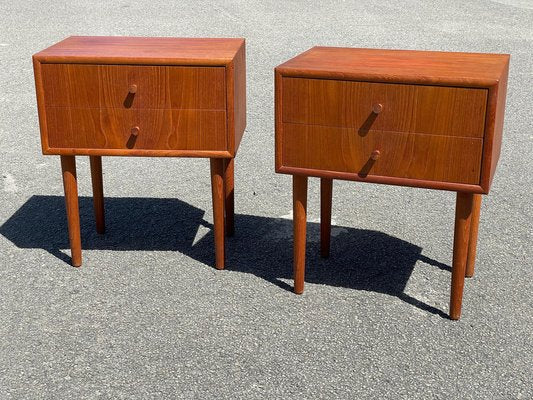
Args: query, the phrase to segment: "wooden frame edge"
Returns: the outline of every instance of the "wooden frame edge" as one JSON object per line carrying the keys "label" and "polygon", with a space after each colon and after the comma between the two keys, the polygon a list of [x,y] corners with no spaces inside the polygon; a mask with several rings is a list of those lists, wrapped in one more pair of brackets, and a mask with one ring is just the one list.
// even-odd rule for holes
{"label": "wooden frame edge", "polygon": [[225,66],[225,75],[226,97],[226,148],[234,157],[235,153],[235,87],[234,89],[235,81],[235,64],[233,59],[227,64]]}
{"label": "wooden frame edge", "polygon": [[224,150],[160,150],[138,149],[95,149],[73,148],[58,148],[48,147],[43,149],[43,154],[48,155],[60,155],[83,156],[127,156],[150,157],[187,157],[210,158],[233,158],[234,156],[231,152]]}
{"label": "wooden frame edge", "polygon": [[41,70],[41,63],[38,57],[35,54],[32,58],[33,67],[34,71],[34,75],[36,94],[36,98],[38,115],[41,144],[42,153],[46,154],[49,149],[46,116],[46,111],[45,107],[44,94]]}
{"label": "wooden frame edge", "polygon": [[318,70],[303,70],[290,67],[279,66],[275,69],[285,77],[315,79],[354,81],[376,83],[404,84],[413,85],[436,86],[458,87],[465,88],[485,88],[498,84],[498,80],[490,79],[483,80],[469,79],[444,80],[437,78],[427,78],[419,76],[381,76],[378,80],[373,74],[367,74],[343,72],[344,73]]}
{"label": "wooden frame edge", "polygon": [[481,185],[469,184],[424,180],[407,178],[390,177],[371,175],[363,178],[356,173],[351,173],[332,171],[327,171],[304,168],[281,166],[276,166],[276,172],[279,173],[295,175],[301,175],[324,178],[345,180],[389,185],[415,187],[430,189],[483,194],[487,193]]}
{"label": "wooden frame edge", "polygon": [[275,168],[276,172],[279,172],[279,169],[282,168],[282,125],[282,92],[281,94],[282,86],[282,80],[283,76],[277,67],[274,70],[274,103],[275,125]]}

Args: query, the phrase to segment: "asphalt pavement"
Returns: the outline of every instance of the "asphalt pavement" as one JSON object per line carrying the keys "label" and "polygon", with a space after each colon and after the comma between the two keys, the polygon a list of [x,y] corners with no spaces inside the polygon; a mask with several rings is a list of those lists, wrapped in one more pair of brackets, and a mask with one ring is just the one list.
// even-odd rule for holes
{"label": "asphalt pavement", "polygon": [[[220,1],[26,1],[0,1],[0,226],[0,399],[290,399],[533,399],[532,193],[533,189],[533,3],[529,0],[475,1]],[[273,67],[315,45],[510,53],[511,61],[502,153],[490,195],[483,197],[476,274],[465,283],[462,320],[447,320],[452,252],[455,193],[340,181],[334,182],[332,250],[329,260],[319,258],[319,204],[318,179],[310,179],[306,293],[300,296],[292,294],[292,202],[290,177],[274,173]],[[77,270],[70,265],[59,157],[41,155],[31,55],[70,35],[110,35],[196,37],[246,37],[248,125],[236,159],[236,235],[227,241],[227,270],[215,271],[208,160],[107,157],[103,160],[107,231],[103,237],[95,234],[88,159],[78,156],[78,168],[84,266]]]}

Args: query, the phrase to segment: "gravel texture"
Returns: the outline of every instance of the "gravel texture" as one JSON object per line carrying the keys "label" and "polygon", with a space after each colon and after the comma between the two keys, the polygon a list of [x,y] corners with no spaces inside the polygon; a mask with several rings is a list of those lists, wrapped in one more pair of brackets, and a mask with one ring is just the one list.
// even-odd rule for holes
{"label": "gravel texture", "polygon": [[[533,4],[526,0],[478,1],[227,1],[211,3],[202,1],[2,1],[0,8],[0,154],[0,399],[210,398],[223,399],[287,398],[406,399],[531,399],[533,395],[532,201]],[[447,320],[455,197],[449,192],[335,181],[334,189],[332,256],[327,261],[318,257],[318,180],[310,179],[307,284],[303,296],[292,294],[291,177],[274,173],[273,67],[314,45],[491,52],[512,54],[503,147],[499,166],[490,195],[483,198],[476,275],[466,282],[462,319],[458,322]],[[94,232],[88,158],[78,157],[78,166],[84,266],[80,269],[70,267],[59,158],[41,156],[31,55],[69,35],[243,37],[247,39],[248,125],[236,162],[236,235],[227,241],[228,269],[215,271],[208,161],[203,159],[103,158],[108,233],[101,237]]]}

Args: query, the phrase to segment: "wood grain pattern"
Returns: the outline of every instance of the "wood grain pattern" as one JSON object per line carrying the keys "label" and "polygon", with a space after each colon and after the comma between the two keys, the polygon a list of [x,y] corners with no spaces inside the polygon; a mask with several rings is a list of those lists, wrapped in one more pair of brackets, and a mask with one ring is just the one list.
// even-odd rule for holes
{"label": "wood grain pattern", "polygon": [[74,156],[61,156],[61,164],[63,180],[68,228],[68,232],[71,251],[71,261],[73,266],[78,267],[82,265],[80,224],[79,213],[78,194],[77,183],[76,164]]}
{"label": "wood grain pattern", "polygon": [[[312,169],[319,171],[335,171],[356,174],[362,177],[370,176],[381,176],[469,184],[479,184],[480,165],[482,152],[482,139],[419,134],[412,134],[377,131],[371,131],[362,136],[354,129],[337,128],[311,125],[283,124],[283,133],[281,145],[282,166]],[[371,160],[371,155],[374,150],[379,150],[381,155],[378,161]]]}
{"label": "wood grain pattern", "polygon": [[[226,118],[225,111],[144,109],[132,110],[115,109],[47,107],[48,142],[52,148],[125,149],[180,150],[226,150]],[[131,133],[131,128],[139,126],[139,133],[135,138]]]}
{"label": "wood grain pattern", "polygon": [[97,232],[103,233],[105,228],[101,156],[211,157],[211,172],[215,238],[216,268],[224,269],[224,212],[228,220],[228,236],[233,233],[234,195],[233,160],[246,127],[246,97],[245,44],[243,39],[136,38],[130,37],[70,37],[34,55],[33,60],[43,154],[61,155],[72,253],[74,266],[81,264],[81,243],[79,239],[79,223],[74,155],[88,155],[90,159]]}
{"label": "wood grain pattern", "polygon": [[45,95],[43,86],[42,71],[42,65],[37,59],[33,58],[33,64],[36,95],[39,122],[41,142],[41,146],[43,154],[49,149],[47,129],[46,118],[46,110],[44,97]]}
{"label": "wood grain pattern", "polygon": [[246,64],[245,45],[243,44],[235,56],[234,67],[234,107],[233,105],[234,113],[234,131],[235,153],[239,147],[241,141],[246,127],[246,115],[247,111],[246,102]]}
{"label": "wood grain pattern", "polygon": [[[283,122],[357,128],[362,135],[371,130],[380,130],[437,134],[452,136],[483,137],[485,118],[485,108],[487,100],[487,89],[480,89],[360,82],[319,79],[308,79],[284,77],[283,82]],[[382,111],[377,114],[372,111],[375,104],[380,104]]]}
{"label": "wood grain pattern", "polygon": [[[360,49],[315,47],[276,67],[276,168],[278,172],[290,173],[293,169],[281,164],[281,151],[283,110],[282,99],[285,88],[282,84],[282,80],[293,78],[367,82],[406,85],[429,85],[431,90],[425,88],[427,96],[421,96],[422,106],[417,114],[423,117],[418,122],[411,113],[399,113],[392,118],[401,118],[396,123],[407,124],[408,130],[417,125],[419,130],[446,135],[467,136],[458,128],[465,127],[467,132],[477,132],[482,113],[476,112],[481,104],[480,97],[470,104],[465,94],[480,94],[475,90],[482,90],[487,96],[483,129],[483,148],[479,183],[472,188],[473,193],[488,193],[494,176],[500,152],[503,128],[503,122],[510,56],[506,54],[459,53],[399,50]],[[369,129],[380,129],[372,126],[385,120],[379,116],[367,114],[370,118],[361,125],[354,125],[363,132]],[[458,113],[464,115],[455,122],[439,112],[434,114],[434,119],[428,116],[433,109],[445,110],[448,106],[459,111],[448,112],[448,116]],[[435,93],[442,93],[440,86],[447,90],[465,88],[456,93],[462,94],[458,97],[451,93],[443,98]],[[458,184],[444,184],[446,190],[471,190]],[[334,118],[337,111],[326,108],[313,115],[331,114]],[[356,110],[347,110],[358,117],[352,120],[358,121],[362,118]],[[469,109],[473,119],[467,119],[468,113],[463,113],[463,108]],[[384,179],[383,183],[397,184],[397,181]],[[437,184],[424,186],[437,189],[442,186]],[[304,107],[306,102],[302,100],[296,107]],[[347,116],[343,116],[345,125],[350,121]],[[411,186],[417,186],[412,182],[405,182]]]}
{"label": "wood grain pattern", "polygon": [[43,151],[43,154],[48,155],[81,155],[90,156],[94,155],[105,156],[121,156],[144,157],[180,157],[213,158],[230,158],[233,156],[227,151],[195,150],[162,150],[140,149],[105,149],[61,148],[48,148]]}
{"label": "wood grain pattern", "polygon": [[484,189],[485,193],[489,192],[495,173],[500,154],[503,135],[504,117],[506,98],[509,67],[509,58],[507,58],[502,74],[497,84],[496,84],[489,89],[489,98],[486,122],[486,127],[483,166],[481,183]]}
{"label": "wood grain pattern", "polygon": [[293,175],[293,232],[294,238],[293,257],[294,279],[294,291],[297,295],[303,293],[304,288],[305,270],[306,235],[307,211],[307,196],[308,178],[305,176]]}
{"label": "wood grain pattern", "polygon": [[482,196],[479,194],[473,194],[473,200],[472,211],[470,223],[470,229],[468,243],[468,253],[467,257],[466,266],[465,277],[473,277],[474,274],[477,248],[479,225],[481,204],[482,200]]}
{"label": "wood grain pattern", "polygon": [[[39,111],[43,154],[55,154],[205,157],[234,157],[244,133],[246,122],[246,80],[245,39],[206,39],[107,37],[71,37],[33,56]],[[156,123],[156,132],[144,137],[152,139],[157,136],[155,147],[148,147],[140,134],[135,146],[122,144],[123,131],[132,119],[129,115],[148,116],[149,120],[141,121],[144,126]],[[225,112],[225,129],[220,128],[221,114],[160,113],[128,114],[119,110],[154,110],[169,109]],[[91,139],[84,133],[79,140],[72,138],[72,126],[81,122],[102,129]],[[161,131],[157,123],[171,120],[180,135]],[[78,108],[98,108],[101,119],[96,117],[96,111],[91,111],[83,118]],[[104,136],[111,136],[112,147],[102,146]],[[52,107],[69,108],[59,117],[59,110],[47,111]],[[67,127],[67,131],[60,141],[58,128]],[[52,124],[54,140],[49,140],[49,120]],[[72,145],[73,141],[86,142],[79,147]],[[198,123],[197,129],[192,129],[193,123]],[[170,137],[170,143],[165,143],[165,137]]]}
{"label": "wood grain pattern", "polygon": [[224,188],[224,160],[222,159],[211,158],[210,161],[211,180],[213,213],[214,228],[215,250],[216,261],[215,265],[217,269],[224,269],[225,265],[225,249],[224,206],[225,201]]}
{"label": "wood grain pattern", "polygon": [[236,53],[244,43],[244,39],[238,38],[180,38],[134,37],[72,36],[34,55],[34,58],[41,62],[48,63],[118,64],[173,65],[216,65],[225,66],[232,61]]}
{"label": "wood grain pattern", "polygon": [[462,301],[467,259],[469,235],[470,231],[470,224],[473,201],[473,195],[470,193],[461,193],[457,193],[455,220],[453,253],[452,270],[451,290],[450,301],[450,318],[453,320],[459,320],[461,313]]}
{"label": "wood grain pattern", "polygon": [[332,188],[333,180],[328,178],[320,178],[320,208],[321,212],[320,223],[320,251],[321,257],[325,258],[329,257],[330,251],[331,229],[332,194]]}
{"label": "wood grain pattern", "polygon": [[305,243],[301,236],[302,219],[306,211],[302,211],[303,183],[307,176],[321,177],[321,252],[324,256],[329,251],[330,186],[331,179],[340,179],[458,191],[457,196],[450,304],[450,319],[460,318],[464,278],[473,274],[476,250],[481,193],[488,193],[500,153],[509,62],[509,55],[315,47],[277,67],[275,71],[275,91],[276,171],[293,175],[293,185],[295,229],[295,292],[303,290]]}
{"label": "wood grain pattern", "polygon": [[[46,106],[61,107],[131,108],[156,108],[226,110],[225,67],[140,66],[120,65],[49,64],[42,64],[42,75]],[[133,95],[129,91],[131,85],[136,85],[136,91]]]}
{"label": "wood grain pattern", "polygon": [[282,166],[275,171],[285,174],[294,175],[305,175],[309,177],[313,177],[337,179],[352,181],[391,185],[431,189],[452,191],[456,192],[459,191],[475,193],[484,193],[483,189],[480,185],[464,184],[449,182],[424,180],[420,179],[401,178],[385,176],[369,175],[364,176],[362,175],[351,173],[303,168]]}
{"label": "wood grain pattern", "polygon": [[433,84],[451,86],[478,87],[486,88],[498,84],[510,55],[503,54],[469,53],[402,50],[367,49],[328,47],[314,47],[275,68],[284,76],[299,76],[303,77],[380,82],[388,82],[416,84]]}
{"label": "wood grain pattern", "polygon": [[105,217],[104,202],[103,183],[102,160],[100,156],[90,156],[90,165],[93,196],[93,205],[95,218],[96,230],[98,234],[105,234]]}

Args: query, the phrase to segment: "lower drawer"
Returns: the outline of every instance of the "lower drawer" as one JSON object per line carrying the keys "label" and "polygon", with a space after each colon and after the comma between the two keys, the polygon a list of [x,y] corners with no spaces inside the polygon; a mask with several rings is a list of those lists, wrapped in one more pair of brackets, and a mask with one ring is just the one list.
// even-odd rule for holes
{"label": "lower drawer", "polygon": [[483,140],[478,138],[378,131],[371,131],[361,134],[355,129],[284,123],[282,123],[281,144],[281,166],[359,174],[361,176],[382,176],[470,184],[479,184]]}
{"label": "lower drawer", "polygon": [[[210,110],[145,109],[114,109],[47,107],[46,112],[48,143],[51,148],[118,149],[173,150],[227,150],[226,129],[226,111]],[[138,128],[137,134],[131,133],[134,127]]]}

